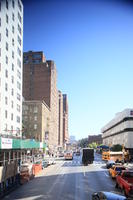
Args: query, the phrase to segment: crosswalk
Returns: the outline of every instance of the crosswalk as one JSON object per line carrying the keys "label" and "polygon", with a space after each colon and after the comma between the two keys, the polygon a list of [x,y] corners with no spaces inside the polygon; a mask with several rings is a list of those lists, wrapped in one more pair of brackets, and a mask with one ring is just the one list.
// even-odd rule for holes
{"label": "crosswalk", "polygon": [[65,161],[63,165],[63,167],[68,166],[81,166],[82,164],[80,160],[75,160],[71,161]]}

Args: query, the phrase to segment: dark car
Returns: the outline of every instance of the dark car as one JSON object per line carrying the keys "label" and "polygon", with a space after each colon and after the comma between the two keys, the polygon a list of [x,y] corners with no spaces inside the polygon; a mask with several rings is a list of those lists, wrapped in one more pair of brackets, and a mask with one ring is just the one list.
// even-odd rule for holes
{"label": "dark car", "polygon": [[106,166],[108,169],[112,167],[112,166],[116,164],[115,161],[111,160],[109,160],[106,164]]}
{"label": "dark car", "polygon": [[110,192],[100,191],[102,192],[96,192],[92,194],[92,200],[126,200],[128,199],[124,196]]}

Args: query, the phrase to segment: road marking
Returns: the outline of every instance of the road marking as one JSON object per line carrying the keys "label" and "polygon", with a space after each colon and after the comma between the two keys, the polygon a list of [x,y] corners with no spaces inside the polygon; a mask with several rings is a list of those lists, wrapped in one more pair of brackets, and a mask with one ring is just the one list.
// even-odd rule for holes
{"label": "road marking", "polygon": [[106,177],[110,177],[105,171],[104,173]]}

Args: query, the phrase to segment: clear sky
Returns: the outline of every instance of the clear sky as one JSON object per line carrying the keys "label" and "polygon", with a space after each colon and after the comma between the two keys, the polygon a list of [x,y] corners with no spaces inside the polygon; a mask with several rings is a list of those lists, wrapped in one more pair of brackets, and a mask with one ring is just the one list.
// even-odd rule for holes
{"label": "clear sky", "polygon": [[24,51],[43,51],[47,59],[50,59],[55,61],[58,73],[58,80],[57,84],[59,89],[64,93],[68,93],[69,111],[69,135],[75,135],[77,140],[78,139],[86,137],[90,134],[98,134],[101,132],[101,128],[113,118],[117,112],[119,112],[127,108],[133,108],[133,5],[128,1],[108,1],[66,0],[67,1],[52,0],[24,0]]}

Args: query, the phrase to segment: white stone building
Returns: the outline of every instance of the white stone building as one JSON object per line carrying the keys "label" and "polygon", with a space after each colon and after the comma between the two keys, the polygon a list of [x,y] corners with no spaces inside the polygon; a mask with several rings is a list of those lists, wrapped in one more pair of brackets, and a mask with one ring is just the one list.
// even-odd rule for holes
{"label": "white stone building", "polygon": [[133,109],[125,109],[125,110],[119,113],[117,113],[115,117],[106,125],[101,129],[103,141],[103,144],[110,146],[117,144],[125,145],[123,146],[128,149],[133,149]]}
{"label": "white stone building", "polygon": [[21,137],[22,123],[22,79],[23,57],[23,6],[21,0],[0,0],[0,135],[8,135],[17,137]]}

